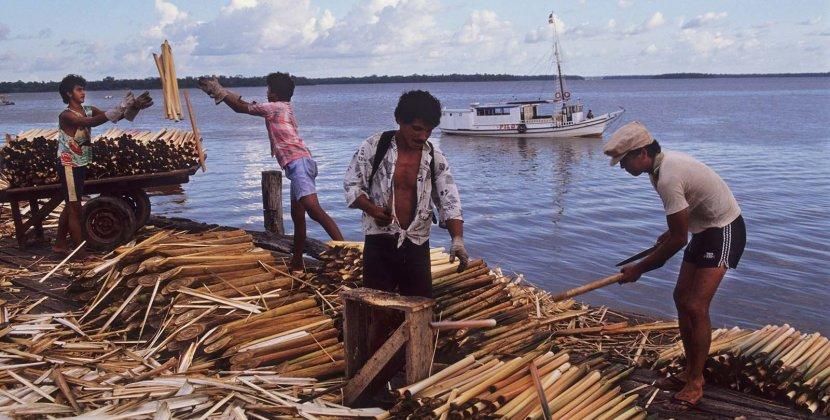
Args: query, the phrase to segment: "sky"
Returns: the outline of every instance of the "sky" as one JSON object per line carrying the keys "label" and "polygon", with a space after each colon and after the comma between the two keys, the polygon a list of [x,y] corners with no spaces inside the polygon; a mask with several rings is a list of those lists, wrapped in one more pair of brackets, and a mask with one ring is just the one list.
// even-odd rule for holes
{"label": "sky", "polygon": [[308,77],[469,73],[551,74],[553,30],[547,19],[553,11],[562,51],[564,73],[586,76],[653,74],[684,72],[730,73],[830,72],[830,0],[732,1],[580,0],[558,1],[514,0],[109,0],[0,0],[0,81],[57,81],[68,73],[78,73],[93,81],[109,76],[117,78],[144,78],[158,75],[152,57],[166,38],[171,43],[179,77],[210,74],[260,76],[276,70]]}

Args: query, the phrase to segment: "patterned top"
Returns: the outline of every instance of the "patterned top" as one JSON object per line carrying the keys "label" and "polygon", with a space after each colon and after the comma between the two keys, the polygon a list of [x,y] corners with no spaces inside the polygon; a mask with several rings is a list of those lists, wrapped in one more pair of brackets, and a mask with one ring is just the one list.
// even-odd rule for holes
{"label": "patterned top", "polygon": [[[449,164],[444,154],[435,146],[434,152],[435,162],[435,184],[438,191],[433,191],[430,175],[430,159],[429,146],[425,145],[422,153],[419,171],[417,177],[417,200],[415,216],[409,227],[404,231],[395,217],[393,204],[393,222],[386,226],[378,226],[372,217],[364,213],[362,220],[363,231],[365,235],[382,234],[398,234],[398,248],[408,238],[413,244],[420,245],[428,240],[432,221],[432,208],[430,198],[436,204],[442,222],[452,219],[462,220],[462,208],[458,189],[450,170]],[[372,162],[382,133],[378,133],[365,140],[354,155],[346,172],[344,184],[346,202],[349,207],[353,207],[359,195],[366,195],[374,204],[384,206],[380,203],[394,203],[392,183],[398,152],[394,137],[389,149],[375,174],[370,192],[368,179],[372,170]]]}
{"label": "patterned top", "polygon": [[[59,126],[58,143],[58,157],[62,166],[80,167],[88,165],[92,161],[91,131],[90,127],[77,127],[74,137],[67,134]],[[91,106],[83,106],[85,116],[67,107],[64,112],[69,111],[81,116],[91,117],[93,112]]]}
{"label": "patterned top", "polygon": [[311,153],[298,133],[297,124],[290,102],[278,101],[253,104],[249,105],[248,112],[252,115],[264,116],[271,146],[271,155],[277,158],[279,165],[283,168],[290,163],[303,157],[311,157]]}

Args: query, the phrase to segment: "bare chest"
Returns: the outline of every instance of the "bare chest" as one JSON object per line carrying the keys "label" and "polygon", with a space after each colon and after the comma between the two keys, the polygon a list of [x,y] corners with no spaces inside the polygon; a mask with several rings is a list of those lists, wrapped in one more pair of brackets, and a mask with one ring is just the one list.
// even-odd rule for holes
{"label": "bare chest", "polygon": [[420,168],[420,153],[416,154],[399,154],[395,167],[393,177],[393,181],[396,190],[413,191],[416,189],[418,173]]}

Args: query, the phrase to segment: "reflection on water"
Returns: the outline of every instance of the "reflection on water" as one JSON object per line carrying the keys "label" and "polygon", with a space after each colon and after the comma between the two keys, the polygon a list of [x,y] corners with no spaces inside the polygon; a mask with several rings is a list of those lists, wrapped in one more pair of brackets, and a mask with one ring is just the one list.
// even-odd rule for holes
{"label": "reflection on water", "polygon": [[[830,142],[825,123],[830,120],[830,78],[788,78],[778,79],[635,80],[574,81],[572,88],[597,112],[625,106],[624,120],[643,120],[664,147],[689,153],[713,168],[727,181],[742,209],[748,232],[748,245],[738,270],[730,270],[712,304],[713,324],[751,326],[787,322],[803,330],[817,330],[830,335],[830,227],[825,214],[830,201]],[[522,272],[529,281],[554,292],[564,290],[615,272],[614,263],[650,246],[667,227],[659,198],[646,177],[632,177],[617,167],[611,167],[602,152],[603,140],[595,138],[556,139],[441,136],[436,129],[434,140],[448,157],[461,192],[465,219],[465,239],[471,255],[510,271]],[[393,112],[399,93],[414,88],[428,89],[448,107],[464,106],[473,98],[486,102],[512,97],[533,97],[549,89],[544,82],[512,82],[315,86],[299,86],[295,94],[295,109],[301,132],[318,162],[318,199],[340,226],[347,239],[361,239],[359,211],[345,207],[342,185],[344,171],[360,142],[379,131],[395,128]],[[208,151],[207,173],[197,173],[179,194],[152,197],[154,212],[251,229],[262,229],[260,171],[278,169],[271,155],[262,119],[236,114],[198,92],[190,92]],[[610,286],[583,296],[587,302],[662,316],[675,316],[671,294],[681,259],[678,254],[661,269],[647,274],[634,285]],[[0,111],[0,131],[14,133],[30,128],[53,127],[62,105],[56,93],[15,95],[17,105]],[[165,122],[152,109],[142,113],[134,124],[118,126],[154,129],[188,124]],[[89,103],[104,108],[116,102],[103,96],[119,92],[88,92]],[[445,230],[434,229],[431,244],[448,247],[449,239]],[[263,88],[239,89],[244,97],[264,97]],[[327,238],[323,229],[309,222],[310,237]],[[772,116],[789,124],[767,124],[758,116]],[[283,206],[289,206],[286,185]],[[796,100],[800,107],[784,106]]]}

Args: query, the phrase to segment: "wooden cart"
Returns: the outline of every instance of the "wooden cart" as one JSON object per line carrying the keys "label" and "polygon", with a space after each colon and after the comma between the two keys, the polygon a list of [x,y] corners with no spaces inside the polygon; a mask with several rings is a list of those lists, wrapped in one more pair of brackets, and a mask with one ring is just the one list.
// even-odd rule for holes
{"label": "wooden cart", "polygon": [[[83,205],[82,228],[89,248],[104,250],[111,249],[131,239],[135,231],[148,222],[150,216],[151,205],[145,188],[168,186],[187,183],[199,167],[157,173],[115,177],[84,181],[84,193],[90,195],[99,194]],[[37,239],[43,239],[43,221],[64,199],[60,183],[38,186],[0,190],[0,202],[10,203],[17,241],[21,248],[26,246],[26,235],[32,229]],[[28,202],[30,209],[26,221],[20,209],[20,202]],[[44,203],[38,202],[42,199],[49,199]]]}

